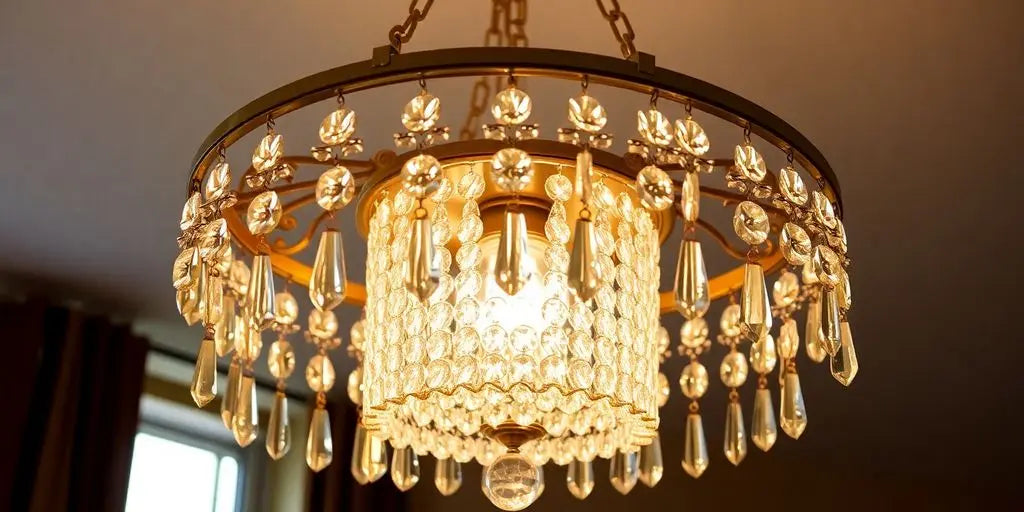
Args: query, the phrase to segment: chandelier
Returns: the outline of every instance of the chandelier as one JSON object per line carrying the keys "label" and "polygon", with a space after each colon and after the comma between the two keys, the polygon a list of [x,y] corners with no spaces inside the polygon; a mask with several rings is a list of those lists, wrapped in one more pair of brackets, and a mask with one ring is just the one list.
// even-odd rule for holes
{"label": "chandelier", "polygon": [[[337,380],[331,353],[342,345],[335,308],[347,303],[363,309],[344,347],[358,364],[347,380],[348,397],[361,408],[351,469],[359,483],[375,482],[388,472],[388,444],[393,482],[404,492],[419,482],[419,456],[437,457],[435,484],[444,496],[456,492],[462,481],[462,464],[476,460],[483,468],[482,491],[501,510],[523,510],[544,491],[544,464],[568,465],[567,488],[581,500],[594,489],[593,459],[610,458],[610,483],[627,494],[638,481],[655,486],[664,471],[658,428],[671,385],[659,367],[673,351],[661,315],[684,316],[677,353],[689,360],[678,381],[689,403],[681,466],[695,479],[710,465],[700,400],[713,381],[705,364],[718,362],[720,382],[729,389],[723,446],[726,459],[738,466],[752,444],[767,452],[782,431],[795,440],[808,423],[797,365],[801,335],[797,315],[804,316],[803,346],[810,362],[829,360],[832,376],[848,386],[859,370],[847,317],[851,296],[838,183],[826,160],[804,136],[766,110],[733,94],[693,78],[654,66],[654,56],[636,52],[631,24],[616,2],[596,2],[620,43],[624,59],[525,47],[525,0],[495,0],[487,47],[400,53],[433,3],[412,3],[407,21],[391,29],[390,44],[374,50],[372,59],[321,72],[268,93],[227,118],[205,141],[194,159],[172,276],[179,310],[187,322],[205,328],[190,392],[200,408],[222,393],[221,417],[239,445],[248,446],[259,436],[254,367],[266,363],[278,386],[266,431],[266,450],[278,460],[292,445],[284,386],[297,363],[289,337],[299,331],[317,350],[305,367],[306,381],[317,397],[305,446],[307,466],[318,472],[332,462],[333,449],[325,396]],[[395,147],[364,160],[351,96],[356,92],[402,83],[419,85],[408,104],[372,113],[396,120]],[[616,152],[605,109],[588,87],[595,84],[636,92],[648,105],[637,113],[637,135]],[[478,77],[469,117],[458,141],[452,141],[429,81],[449,77]],[[288,153],[274,120],[307,106],[324,111],[317,145],[305,155]],[[365,239],[365,282],[349,281],[337,211],[354,206],[354,226]],[[732,157],[713,157],[701,117],[735,124]],[[238,181],[233,179],[225,151],[247,133],[265,129]],[[672,287],[661,292],[660,250],[678,223],[683,233]],[[525,78],[576,82],[580,91],[569,99],[530,98]],[[712,240],[733,263],[717,276],[707,273],[702,241]],[[543,130],[530,119],[535,109],[565,109],[567,122],[558,130]],[[306,288],[313,307],[302,330],[297,299],[286,289],[289,281]],[[716,299],[728,300],[713,338],[705,314]],[[740,391],[749,379],[755,383],[749,428]],[[759,148],[775,147],[787,161],[771,171]],[[217,383],[218,357],[228,361],[227,385]],[[277,334],[261,364],[264,330]],[[775,407],[768,375],[777,373],[779,409]],[[700,216],[711,206],[728,214]],[[725,349],[715,356],[712,340]]]}

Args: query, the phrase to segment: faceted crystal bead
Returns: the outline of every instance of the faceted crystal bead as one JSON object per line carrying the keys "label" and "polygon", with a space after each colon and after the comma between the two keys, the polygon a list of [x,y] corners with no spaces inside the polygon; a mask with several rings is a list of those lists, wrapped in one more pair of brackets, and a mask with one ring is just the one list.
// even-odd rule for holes
{"label": "faceted crystal bead", "polygon": [[431,234],[431,222],[427,217],[412,220],[411,226],[410,241],[408,245],[408,256],[404,280],[405,288],[420,300],[427,300],[438,286],[441,271],[439,262],[435,255],[435,247]]}
{"label": "faceted crystal bead", "polygon": [[583,94],[569,100],[568,120],[573,124],[576,129],[591,133],[595,133],[601,130],[607,122],[607,115],[605,110],[600,104],[596,98]]}
{"label": "faceted crystal bead", "polygon": [[739,336],[742,332],[741,326],[742,314],[742,310],[740,304],[730,304],[724,308],[720,320],[719,325],[721,332],[724,336],[733,337]]}
{"label": "faceted crystal bead", "polygon": [[776,420],[770,390],[762,388],[756,390],[751,429],[751,438],[756,446],[763,451],[769,451],[774,444],[777,438],[777,431]]}
{"label": "faceted crystal bead", "polygon": [[236,442],[242,447],[246,447],[254,441],[258,434],[258,407],[254,377],[250,375],[241,375],[240,382],[232,416],[231,429]]}
{"label": "faceted crystal bead", "polygon": [[338,210],[346,206],[353,199],[355,192],[355,183],[352,175],[348,168],[338,165],[321,174],[316,184],[315,195],[317,204],[325,210],[330,211]]}
{"label": "faceted crystal bead", "polygon": [[773,300],[775,305],[781,307],[787,307],[795,303],[800,294],[800,285],[798,277],[793,273],[786,270],[781,273],[773,285],[772,294]]}
{"label": "faceted crystal bead", "polygon": [[789,263],[793,265],[802,265],[809,261],[812,250],[812,245],[810,237],[804,229],[797,224],[786,222],[780,232],[780,239],[779,244],[784,256]]}
{"label": "faceted crystal bead", "polygon": [[736,208],[733,218],[733,225],[735,233],[743,240],[750,245],[757,245],[762,243],[767,239],[770,229],[769,218],[761,206],[751,201],[742,201]]}
{"label": "faceted crystal bead", "polygon": [[277,379],[287,379],[293,372],[295,365],[295,358],[294,351],[290,343],[284,339],[280,339],[271,344],[267,362],[270,373]]}
{"label": "faceted crystal bead", "polygon": [[680,205],[684,220],[688,222],[693,223],[697,221],[699,215],[700,195],[699,174],[696,172],[687,172],[682,183]]}
{"label": "faceted crystal bead", "polygon": [[356,115],[354,111],[344,107],[340,107],[328,115],[322,122],[319,129],[320,140],[325,144],[330,145],[336,145],[341,144],[348,140],[356,130]]}
{"label": "faceted crystal bead", "polygon": [[806,412],[798,374],[789,370],[785,375],[780,393],[782,402],[780,408],[780,425],[785,433],[794,439],[798,439],[805,430],[807,423]]}
{"label": "faceted crystal bead", "polygon": [[765,178],[767,171],[765,161],[758,151],[749,143],[736,146],[734,154],[735,163],[745,178],[755,182],[760,182]]}
{"label": "faceted crystal bead", "polygon": [[857,375],[859,368],[857,357],[852,337],[852,333],[848,322],[843,321],[840,326],[840,330],[841,344],[838,350],[830,359],[830,366],[831,372],[834,378],[845,386],[849,386]]}
{"label": "faceted crystal bead", "polygon": [[686,321],[680,329],[680,340],[683,346],[690,349],[695,349],[701,347],[707,341],[709,333],[709,329],[706,321],[702,318],[697,318]]}
{"label": "faceted crystal bead", "polygon": [[736,351],[732,351],[724,357],[720,367],[720,377],[722,381],[727,387],[736,388],[741,386],[745,383],[749,370],[748,364],[746,358],[741,352]]}
{"label": "faceted crystal bead", "polygon": [[808,302],[805,332],[805,346],[808,357],[813,361],[818,363],[822,362],[827,354],[825,347],[824,334],[822,327],[822,303],[819,299]]}
{"label": "faceted crystal bead", "polygon": [[708,152],[710,148],[710,142],[704,130],[690,115],[684,120],[677,120],[675,123],[675,139],[677,143],[683,150],[691,155],[698,157],[702,156]]}
{"label": "faceted crystal bead", "polygon": [[740,307],[741,311],[740,320],[741,329],[748,339],[755,341],[763,337],[770,329],[772,325],[772,316],[763,274],[763,268],[757,263],[747,263],[744,267],[744,284],[741,292]]}
{"label": "faceted crystal bead", "polygon": [[279,134],[275,134],[271,133],[262,138],[254,152],[252,158],[252,164],[254,169],[259,172],[266,171],[277,167],[284,152],[283,143],[283,137]]}
{"label": "faceted crystal bead", "polygon": [[837,217],[836,221],[836,225],[833,231],[826,232],[826,237],[830,246],[831,246],[838,252],[845,255],[849,247],[844,225]]}
{"label": "faceted crystal bead", "polygon": [[458,181],[457,191],[464,199],[477,199],[483,192],[486,185],[482,175],[474,171],[469,171]]}
{"label": "faceted crystal bead", "polygon": [[699,478],[707,468],[709,464],[709,460],[706,441],[701,416],[695,413],[690,413],[686,418],[684,445],[684,453],[682,461],[682,467],[692,478]]}
{"label": "faceted crystal bead", "polygon": [[763,374],[769,373],[774,369],[777,362],[777,355],[775,342],[771,334],[766,334],[765,336],[751,345],[750,354],[750,363],[756,373]]}
{"label": "faceted crystal bead", "polygon": [[234,339],[234,333],[236,321],[236,311],[235,300],[230,294],[224,294],[222,305],[223,313],[220,319],[214,326],[215,331],[214,336],[216,351],[218,357],[223,357],[230,353],[233,349]]}
{"label": "faceted crystal bead", "polygon": [[784,360],[795,358],[798,352],[799,346],[799,337],[797,323],[793,318],[787,318],[781,326],[777,341],[777,346],[778,356]]}
{"label": "faceted crystal bead", "polygon": [[343,302],[346,296],[346,283],[347,279],[341,233],[333,229],[327,229],[322,233],[315,257],[308,288],[311,303],[319,310],[327,310],[335,308]]}
{"label": "faceted crystal bead", "polygon": [[336,377],[335,370],[331,361],[325,354],[317,354],[312,357],[307,365],[305,374],[307,383],[312,391],[317,392],[327,392],[333,387]]}
{"label": "faceted crystal bead", "polygon": [[639,454],[639,480],[649,487],[654,487],[661,479],[664,473],[664,466],[661,447],[660,437],[656,434],[650,444],[641,447]]}
{"label": "faceted crystal bead", "polygon": [[259,356],[262,346],[262,338],[260,332],[252,327],[251,325],[243,322],[238,322],[237,330],[235,336],[235,351],[241,360],[251,362],[256,360]]}
{"label": "faceted crystal bead", "polygon": [[659,408],[664,406],[668,401],[670,394],[670,387],[667,376],[663,373],[659,372],[658,377],[658,382],[656,392],[656,404]]}
{"label": "faceted crystal bead", "polygon": [[421,133],[432,129],[436,124],[439,119],[441,104],[439,99],[423,89],[421,92],[406,104],[402,114],[401,121],[405,128],[412,132]]}
{"label": "faceted crystal bead", "polygon": [[576,498],[582,500],[588,497],[595,486],[593,470],[593,466],[591,461],[583,461],[574,458],[568,465],[567,472],[567,486],[571,494]]}
{"label": "faceted crystal bead", "polygon": [[546,179],[545,184],[545,191],[549,198],[556,201],[560,201],[564,202],[570,200],[573,190],[573,184],[568,178],[561,174],[553,174]]}
{"label": "faceted crystal bead", "polygon": [[852,293],[849,276],[844,268],[839,271],[839,281],[835,288],[837,292],[839,305],[842,310],[849,310],[852,306]]}
{"label": "faceted crystal bead", "polygon": [[181,230],[185,231],[194,226],[199,219],[200,215],[201,196],[199,192],[194,192],[186,202],[183,207],[179,225]]}
{"label": "faceted crystal bead", "polygon": [[313,309],[308,316],[308,329],[311,335],[318,338],[329,338],[335,335],[339,327],[336,315],[331,310],[323,311]]}
{"label": "faceted crystal bead", "polygon": [[249,268],[243,260],[233,260],[229,268],[228,281],[228,286],[238,295],[243,297],[247,294],[249,280],[250,282],[251,273]]}
{"label": "faceted crystal bead", "polygon": [[636,190],[642,205],[649,210],[656,211],[661,211],[670,207],[674,200],[673,184],[671,178],[662,170],[654,165],[648,165],[640,170],[636,179]]}
{"label": "faceted crystal bead", "polygon": [[532,267],[530,258],[527,248],[527,232],[525,215],[521,212],[507,209],[504,214],[504,221],[500,235],[494,267],[494,278],[499,287],[509,295],[516,295],[529,281],[532,275]]}
{"label": "faceted crystal bead", "polygon": [[692,360],[688,365],[684,367],[679,380],[680,387],[684,395],[688,398],[695,400],[703,396],[708,389],[709,381],[709,376],[705,367],[696,360]]}
{"label": "faceted crystal bead", "polygon": [[819,282],[828,287],[833,287],[839,284],[840,274],[842,270],[838,255],[828,247],[823,245],[820,245],[814,248],[814,255],[812,259],[812,268]]}
{"label": "faceted crystal bead", "polygon": [[442,495],[447,496],[451,496],[461,487],[462,481],[462,469],[460,463],[449,457],[437,460],[435,470],[435,486]]}
{"label": "faceted crystal bead", "polygon": [[832,204],[825,195],[818,191],[813,191],[811,196],[812,202],[812,209],[815,219],[824,226],[830,229],[835,229],[837,220]]}
{"label": "faceted crystal bead", "polygon": [[297,301],[291,293],[286,291],[275,294],[275,308],[276,306],[275,323],[282,325],[290,325],[294,323],[298,316],[298,305]]}
{"label": "faceted crystal bead", "polygon": [[232,359],[228,369],[227,377],[227,381],[221,403],[221,409],[220,413],[223,424],[230,431],[232,427],[232,420],[239,391],[241,380],[241,367],[239,363],[236,359]]}
{"label": "faceted crystal bead", "polygon": [[256,329],[265,329],[272,325],[276,317],[276,307],[272,265],[269,254],[256,254],[253,260],[251,276],[247,289],[245,308],[249,315],[249,320]]}
{"label": "faceted crystal bead", "polygon": [[190,389],[191,395],[197,406],[203,407],[213,400],[217,392],[217,375],[215,343],[213,339],[206,338],[202,340],[196,362],[195,369]]}
{"label": "faceted crystal bead", "polygon": [[401,448],[394,449],[392,457],[391,468],[391,477],[396,487],[401,491],[405,492],[412,488],[419,481],[420,475],[420,469],[418,457],[411,447],[406,446]]}
{"label": "faceted crystal bead", "polygon": [[381,439],[371,434],[360,421],[357,425],[354,439],[353,452],[350,470],[357,482],[363,485],[379,480],[387,471],[387,458],[385,442]]}
{"label": "faceted crystal bead", "polygon": [[513,84],[497,94],[491,111],[493,116],[498,123],[509,125],[516,125],[522,123],[530,116],[532,109],[532,104],[530,96],[524,91],[515,87]]}
{"label": "faceted crystal bead", "polygon": [[501,510],[512,511],[522,510],[534,502],[540,496],[543,476],[538,466],[529,461],[525,456],[517,453],[507,453],[500,456],[489,466],[484,468],[481,484],[483,492],[494,505]]}
{"label": "faceted crystal bead", "polygon": [[619,450],[613,456],[610,460],[610,480],[614,488],[623,495],[628,494],[633,488],[637,482],[639,474],[638,460],[638,456],[637,452],[625,453]]}
{"label": "faceted crystal bead", "polygon": [[808,201],[809,195],[808,191],[799,173],[791,166],[787,166],[780,171],[778,177],[778,183],[781,193],[785,199],[798,205],[803,205]]}
{"label": "faceted crystal bead", "polygon": [[833,355],[839,350],[841,341],[840,328],[840,310],[838,302],[838,297],[835,289],[822,289],[822,309],[821,328],[823,336],[822,339],[825,350],[829,355]]}
{"label": "faceted crystal bead", "polygon": [[728,404],[725,425],[725,429],[724,452],[728,460],[734,465],[739,465],[745,457],[747,452],[747,437],[744,422],[741,404],[737,402],[732,402]]}
{"label": "faceted crystal bead", "polygon": [[362,405],[362,366],[357,366],[349,375],[347,379],[347,385],[346,390],[349,398],[354,405]]}
{"label": "faceted crystal bead", "polygon": [[175,259],[172,270],[172,284],[176,290],[181,290],[193,285],[198,278],[199,258],[199,252],[195,247],[190,247],[183,250]]}
{"label": "faceted crystal bead", "polygon": [[638,111],[637,116],[637,128],[642,137],[649,143],[656,146],[667,146],[671,144],[674,135],[671,121],[659,111],[652,108],[646,112],[642,111]]}
{"label": "faceted crystal bead", "polygon": [[433,156],[426,154],[419,154],[406,161],[402,168],[402,182],[403,190],[414,197],[421,199],[427,198],[439,188],[443,174],[440,162]]}
{"label": "faceted crystal bead", "polygon": [[569,286],[574,290],[580,300],[587,301],[594,297],[603,281],[597,269],[596,263],[597,259],[597,247],[596,232],[592,221],[584,218],[578,218],[576,224],[573,245],[567,273]]}
{"label": "faceted crystal bead", "polygon": [[256,196],[249,204],[247,211],[247,226],[249,231],[254,235],[264,235],[273,231],[280,221],[282,214],[282,207],[278,196],[276,192],[271,190],[263,192]]}
{"label": "faceted crystal bead", "polygon": [[491,162],[491,177],[497,187],[502,190],[510,192],[522,191],[530,182],[533,173],[532,160],[527,152],[517,148],[504,148],[495,153]]}
{"label": "faceted crystal bead", "polygon": [[204,193],[206,200],[211,201],[219,199],[225,195],[231,184],[230,168],[228,163],[222,160],[218,162],[209,170],[205,184]]}
{"label": "faceted crystal bead", "polygon": [[680,254],[676,269],[674,295],[677,309],[682,313],[685,318],[692,320],[703,316],[710,306],[709,282],[705,266],[700,243],[695,240],[683,240],[680,247]]}
{"label": "faceted crystal bead", "polygon": [[333,458],[333,446],[330,419],[326,410],[320,406],[313,410],[307,442],[305,457],[308,467],[315,472],[321,471],[331,463]]}
{"label": "faceted crystal bead", "polygon": [[290,450],[291,442],[291,432],[288,411],[288,404],[287,399],[283,392],[277,392],[275,394],[269,418],[267,430],[266,447],[268,453],[273,460],[279,460]]}

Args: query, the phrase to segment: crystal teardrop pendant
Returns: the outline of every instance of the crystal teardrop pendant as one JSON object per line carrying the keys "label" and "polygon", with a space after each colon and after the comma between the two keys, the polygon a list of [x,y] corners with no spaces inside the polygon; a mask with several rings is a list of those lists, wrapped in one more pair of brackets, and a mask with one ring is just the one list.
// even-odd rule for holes
{"label": "crystal teardrop pendant", "polygon": [[681,186],[681,194],[680,205],[684,220],[691,223],[696,222],[699,216],[700,204],[700,195],[699,174],[696,172],[687,172]]}
{"label": "crystal teardrop pendant", "polygon": [[624,495],[628,494],[634,487],[638,480],[639,473],[638,462],[638,455],[636,452],[626,453],[617,450],[610,460],[610,480],[614,488],[620,493]]}
{"label": "crystal teardrop pendant", "polygon": [[307,441],[305,457],[308,467],[315,472],[321,471],[331,463],[333,458],[333,447],[330,418],[327,411],[323,407],[319,406],[312,412],[310,427]]}
{"label": "crystal teardrop pendant", "polygon": [[221,409],[220,413],[223,424],[228,430],[232,430],[233,416],[241,382],[241,366],[238,360],[233,358],[229,366],[227,376],[227,381],[221,403]]}
{"label": "crystal teardrop pendant", "polygon": [[822,317],[822,306],[820,298],[808,302],[805,332],[805,347],[808,357],[813,361],[818,363],[822,362],[827,354],[824,345],[824,336],[821,323]]}
{"label": "crystal teardrop pendant", "polygon": [[822,289],[822,317],[821,326],[823,337],[822,337],[824,348],[829,355],[834,355],[839,350],[841,341],[840,330],[840,311],[836,289]]}
{"label": "crystal teardrop pendant", "polygon": [[728,460],[734,465],[739,465],[745,457],[747,452],[747,437],[745,429],[741,404],[737,402],[730,402],[727,407],[727,411],[725,423],[725,429],[724,452]]}
{"label": "crystal teardrop pendant", "polygon": [[258,434],[258,408],[254,376],[243,374],[240,379],[236,401],[232,417],[232,433],[239,446],[246,447],[254,441]]}
{"label": "crystal teardrop pendant", "polygon": [[396,487],[401,491],[407,491],[413,487],[419,481],[420,475],[420,469],[418,457],[411,447],[408,446],[400,448],[396,448],[393,452],[391,467],[391,477]]}
{"label": "crystal teardrop pendant", "polygon": [[763,337],[770,329],[772,325],[772,317],[762,267],[755,263],[747,263],[744,267],[744,282],[742,290],[740,303],[741,319],[740,325],[744,334],[752,341],[756,341]]}
{"label": "crystal teardrop pendant", "polygon": [[525,216],[522,212],[506,209],[494,267],[494,278],[498,285],[509,295],[515,295],[527,284],[531,276],[531,269],[527,247],[527,233]]}
{"label": "crystal teardrop pendant", "polygon": [[321,311],[335,308],[342,303],[346,295],[346,272],[341,234],[338,230],[328,229],[322,233],[316,254],[309,284],[309,296],[312,304]]}
{"label": "crystal teardrop pendant", "polygon": [[676,273],[674,295],[677,308],[686,318],[691,320],[703,316],[707,311],[710,305],[709,284],[700,242],[693,240],[683,240],[680,247],[680,254],[676,269]]}
{"label": "crystal teardrop pendant", "polygon": [[849,386],[857,375],[859,368],[856,352],[853,344],[852,333],[848,322],[844,321],[840,323],[840,333],[841,343],[839,349],[830,359],[830,366],[831,372],[835,379],[845,386]]}
{"label": "crystal teardrop pendant", "polygon": [[435,256],[435,248],[433,244],[430,219],[426,217],[412,220],[407,265],[404,280],[406,289],[422,301],[428,299],[439,283],[440,269]]}
{"label": "crystal teardrop pendant", "polygon": [[705,436],[702,421],[700,414],[694,413],[690,413],[686,420],[684,446],[684,455],[682,461],[682,467],[692,478],[699,478],[708,467],[709,461]]}
{"label": "crystal teardrop pendant", "polygon": [[763,451],[769,451],[774,444],[777,438],[777,430],[775,414],[770,391],[766,388],[756,389],[751,430],[751,438],[754,444]]}
{"label": "crystal teardrop pendant", "polygon": [[461,487],[462,481],[462,471],[461,464],[450,457],[442,459],[437,459],[435,469],[435,486],[442,495],[447,496],[451,496]]}
{"label": "crystal teardrop pendant", "polygon": [[365,453],[368,445],[367,439],[369,435],[361,421],[357,422],[353,443],[353,450],[350,468],[351,473],[353,477],[359,485],[366,485],[369,481],[369,475],[363,461],[366,457]]}
{"label": "crystal teardrop pendant", "polygon": [[273,460],[279,460],[289,452],[291,444],[291,433],[287,398],[283,392],[278,391],[275,394],[269,418],[267,429],[266,448],[269,455]]}
{"label": "crystal teardrop pendant", "polygon": [[223,312],[218,323],[214,327],[214,337],[216,352],[218,357],[224,357],[232,351],[234,343],[234,335],[236,319],[236,303],[234,297],[226,293],[223,298],[222,307]]}
{"label": "crystal teardrop pendant", "polygon": [[371,434],[360,421],[357,425],[354,441],[351,471],[356,480],[361,484],[371,483],[380,479],[387,471],[387,455],[385,445],[385,441]]}
{"label": "crystal teardrop pendant", "polygon": [[781,390],[780,419],[780,425],[785,433],[794,439],[798,439],[805,430],[807,423],[806,411],[798,374],[794,371],[786,371]]}
{"label": "crystal teardrop pendant", "polygon": [[276,317],[276,306],[272,264],[269,254],[258,254],[254,256],[246,298],[245,310],[249,313],[249,319],[253,326],[260,330],[268,328],[272,325]]}
{"label": "crystal teardrop pendant", "polygon": [[201,343],[197,358],[193,377],[190,390],[193,399],[198,407],[203,407],[213,400],[216,395],[217,387],[216,383],[217,379],[215,341],[209,338],[204,338]]}
{"label": "crystal teardrop pendant", "polygon": [[589,205],[592,197],[592,176],[593,156],[585,147],[584,150],[578,153],[576,159],[575,192],[578,198],[585,204]]}
{"label": "crystal teardrop pendant", "polygon": [[641,447],[639,454],[639,480],[649,487],[654,487],[661,479],[664,473],[664,466],[660,438],[657,433],[650,444]]}
{"label": "crystal teardrop pendant", "polygon": [[567,273],[569,286],[573,289],[581,300],[587,301],[594,297],[602,281],[596,266],[597,254],[597,245],[596,232],[593,222],[586,218],[579,218],[576,222],[572,250]]}
{"label": "crystal teardrop pendant", "polygon": [[592,462],[574,459],[568,463],[566,482],[567,487],[572,495],[578,499],[582,500],[588,497],[595,486]]}

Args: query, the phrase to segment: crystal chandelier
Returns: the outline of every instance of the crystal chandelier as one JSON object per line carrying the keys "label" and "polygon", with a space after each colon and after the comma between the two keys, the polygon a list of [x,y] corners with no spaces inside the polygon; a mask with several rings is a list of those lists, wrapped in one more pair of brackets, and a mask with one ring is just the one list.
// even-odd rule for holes
{"label": "crystal chandelier", "polygon": [[[325,396],[337,380],[331,353],[342,345],[335,309],[345,302],[362,308],[362,319],[352,326],[346,349],[358,364],[347,380],[348,397],[361,408],[351,471],[361,484],[386,475],[391,444],[391,478],[403,492],[419,482],[419,456],[437,457],[436,486],[446,496],[459,490],[463,464],[476,460],[483,468],[482,491],[501,510],[521,510],[544,490],[543,465],[568,465],[567,487],[576,498],[585,499],[594,487],[593,459],[611,458],[610,483],[624,495],[639,481],[653,487],[663,475],[658,413],[671,388],[660,366],[671,353],[669,332],[659,324],[661,315],[683,314],[678,353],[689,359],[678,381],[689,401],[682,467],[696,479],[710,463],[699,401],[711,384],[708,368],[713,342],[705,316],[713,300],[727,298],[715,340],[726,348],[719,367],[720,381],[729,388],[723,448],[732,465],[743,461],[750,439],[761,451],[771,449],[780,429],[795,440],[808,424],[796,362],[801,338],[796,315],[805,314],[804,348],[811,362],[830,361],[832,375],[848,386],[859,369],[847,318],[851,297],[837,179],[818,150],[792,127],[758,106],[710,84],[654,66],[654,57],[635,51],[632,27],[616,1],[597,3],[620,43],[624,59],[562,51],[525,49],[525,0],[495,0],[488,47],[399,53],[433,3],[412,4],[407,22],[392,29],[387,46],[375,49],[371,60],[322,72],[271,92],[237,111],[213,132],[195,156],[172,277],[179,309],[188,323],[205,326],[191,391],[200,407],[222,392],[222,419],[239,444],[246,447],[259,436],[254,374],[266,331],[277,333],[265,360],[278,385],[266,431],[266,450],[278,460],[292,445],[284,387],[297,362],[288,338],[300,329],[298,300],[286,289],[288,281],[307,287],[312,308],[303,335],[317,350],[305,366],[306,381],[317,397],[305,449],[308,466],[318,472],[332,462],[333,450]],[[401,152],[380,151],[367,161],[355,158],[364,148],[345,94],[406,82],[418,83],[419,92],[392,113],[404,129],[392,141]],[[605,109],[588,88],[593,83],[644,93],[650,105],[637,113],[637,139],[626,140],[624,156],[616,156]],[[430,79],[471,76],[479,80],[461,141],[450,141]],[[289,155],[274,120],[311,104],[326,111],[310,156]],[[354,202],[356,228],[366,239],[364,284],[348,280],[337,212]],[[581,90],[562,107],[551,97],[535,102],[519,79],[526,76],[578,82]],[[702,114],[734,124],[739,136],[731,158],[710,157],[710,140],[698,121]],[[240,180],[233,180],[225,151],[245,134],[266,127]],[[660,291],[660,249],[678,222],[683,231],[672,289]],[[700,239],[714,239],[738,264],[709,277]],[[567,122],[548,139],[530,117],[536,108],[565,109]],[[729,209],[736,245],[720,219],[700,217],[703,198]],[[740,393],[752,369],[757,375],[748,431]],[[771,172],[757,145],[777,147],[787,162]],[[229,360],[227,385],[217,386],[217,358]],[[768,375],[777,371],[779,408],[775,408]],[[313,258],[301,257],[320,232]],[[298,241],[270,237],[299,232]],[[700,183],[717,177],[725,188]],[[765,276],[777,274],[769,293]]]}

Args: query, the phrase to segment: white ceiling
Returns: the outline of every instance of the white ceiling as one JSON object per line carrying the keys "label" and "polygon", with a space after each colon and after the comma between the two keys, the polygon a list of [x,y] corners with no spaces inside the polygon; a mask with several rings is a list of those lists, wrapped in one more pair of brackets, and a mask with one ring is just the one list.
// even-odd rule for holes
{"label": "white ceiling", "polygon": [[[942,412],[952,397],[995,400],[982,386],[1020,394],[1021,385],[1000,354],[1019,334],[1005,334],[1020,304],[991,297],[1022,281],[1015,237],[1020,237],[1013,194],[1020,189],[1019,154],[1024,85],[1021,2],[903,0],[758,2],[622,0],[637,32],[637,47],[656,56],[659,64],[720,85],[767,107],[807,135],[824,153],[841,179],[851,242],[856,305],[853,315],[863,367],[860,380],[849,393],[839,393],[824,370],[815,375],[808,400],[840,404],[818,414],[833,427],[864,423],[864,416],[884,406],[889,424],[927,420],[934,436],[950,438],[983,420],[973,417],[951,419]],[[367,58],[409,6],[406,0],[371,2],[281,1],[75,2],[36,0],[0,3],[0,273],[9,286],[70,300],[136,320],[158,343],[195,351],[200,332],[185,328],[176,314],[169,276],[191,156],[206,134],[229,113],[268,90],[323,69]],[[527,30],[531,45],[615,54],[618,48],[591,0],[531,2]],[[407,50],[477,45],[482,39],[489,1],[439,0]],[[398,126],[393,114],[414,88],[363,98],[359,107],[367,132],[384,136]],[[446,116],[456,129],[465,109],[458,88],[446,87]],[[886,432],[866,426],[863,432],[843,433],[866,442],[877,442]],[[940,460],[922,440],[910,446],[919,461]],[[285,120],[310,133],[319,113],[302,122]],[[349,268],[359,266],[359,248],[349,244]],[[918,401],[913,413],[899,406],[903,395]],[[969,372],[979,377],[952,383],[950,373]],[[374,104],[392,118],[374,119]],[[966,467],[987,463],[976,453]]]}

